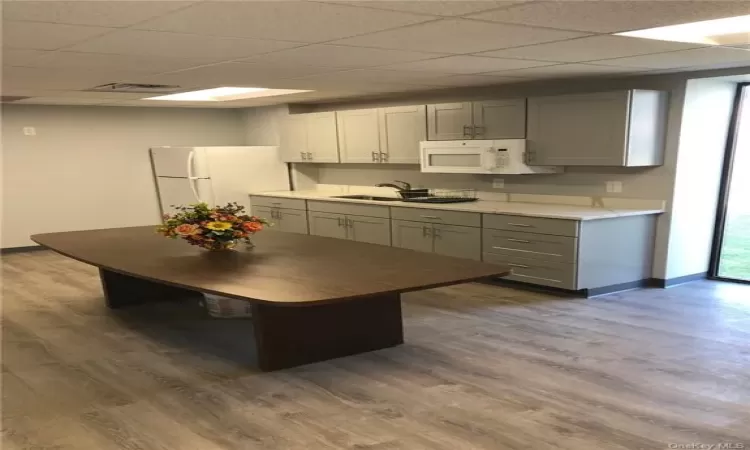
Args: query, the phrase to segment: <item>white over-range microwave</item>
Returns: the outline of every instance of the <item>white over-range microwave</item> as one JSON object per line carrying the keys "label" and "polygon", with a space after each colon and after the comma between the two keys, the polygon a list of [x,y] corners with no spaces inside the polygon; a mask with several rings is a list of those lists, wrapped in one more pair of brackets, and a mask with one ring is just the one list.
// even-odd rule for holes
{"label": "white over-range microwave", "polygon": [[506,139],[502,140],[431,141],[420,141],[420,156],[421,172],[438,173],[506,174],[519,174],[552,173],[561,172],[563,168],[548,166],[530,166],[525,163],[526,153],[526,139]]}

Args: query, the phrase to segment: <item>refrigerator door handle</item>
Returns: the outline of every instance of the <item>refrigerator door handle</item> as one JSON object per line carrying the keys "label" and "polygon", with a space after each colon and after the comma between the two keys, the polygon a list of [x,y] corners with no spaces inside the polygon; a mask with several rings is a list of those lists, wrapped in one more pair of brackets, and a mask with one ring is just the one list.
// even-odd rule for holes
{"label": "refrigerator door handle", "polygon": [[203,202],[202,201],[199,195],[199,193],[196,187],[197,180],[198,179],[194,177],[190,177],[189,179],[188,177],[188,182],[196,200],[199,203]]}
{"label": "refrigerator door handle", "polygon": [[187,162],[187,174],[188,178],[193,179],[193,167],[195,155],[195,150],[191,150],[188,155]]}

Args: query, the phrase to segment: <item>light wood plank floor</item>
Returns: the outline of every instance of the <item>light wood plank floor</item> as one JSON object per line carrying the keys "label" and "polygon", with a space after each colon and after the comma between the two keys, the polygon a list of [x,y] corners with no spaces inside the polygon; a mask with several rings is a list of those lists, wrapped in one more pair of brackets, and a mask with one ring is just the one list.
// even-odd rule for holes
{"label": "light wood plank floor", "polygon": [[738,442],[750,449],[750,287],[701,281],[668,290],[642,290],[590,299],[566,299],[480,284],[463,285],[406,295],[404,299],[406,344],[399,347],[273,373],[262,373],[253,368],[252,331],[249,322],[204,319],[196,307],[173,304],[147,305],[114,312],[105,308],[95,269],[49,252],[40,251],[3,257],[2,372],[3,449],[308,449],[572,449],[667,449],[672,444]]}

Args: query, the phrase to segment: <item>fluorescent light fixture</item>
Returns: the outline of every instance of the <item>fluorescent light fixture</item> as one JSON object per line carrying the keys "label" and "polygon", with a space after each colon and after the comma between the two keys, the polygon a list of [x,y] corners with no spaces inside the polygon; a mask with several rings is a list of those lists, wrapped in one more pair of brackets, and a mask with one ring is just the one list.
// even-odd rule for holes
{"label": "fluorescent light fixture", "polygon": [[668,26],[619,33],[615,35],[650,39],[712,45],[727,45],[750,44],[750,15],[740,16]]}
{"label": "fluorescent light fixture", "polygon": [[270,96],[285,95],[311,91],[305,90],[271,89],[267,88],[249,87],[220,87],[216,88],[159,96],[146,98],[142,100],[186,101],[227,101]]}

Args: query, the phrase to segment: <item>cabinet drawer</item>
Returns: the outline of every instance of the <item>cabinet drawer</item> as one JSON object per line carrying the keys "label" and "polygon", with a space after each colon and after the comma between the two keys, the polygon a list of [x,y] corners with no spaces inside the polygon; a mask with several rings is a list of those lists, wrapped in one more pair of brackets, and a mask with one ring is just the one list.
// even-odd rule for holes
{"label": "cabinet drawer", "polygon": [[549,261],[575,263],[577,258],[577,238],[566,236],[561,236],[501,230],[485,229],[483,231],[483,251],[487,252]]}
{"label": "cabinet drawer", "polygon": [[579,222],[574,220],[554,219],[520,216],[497,214],[483,214],[483,228],[493,229],[517,231],[554,235],[578,237]]}
{"label": "cabinet drawer", "polygon": [[451,211],[429,209],[415,208],[393,207],[391,213],[393,218],[402,220],[443,224],[480,227],[481,223],[480,213],[475,213]]}
{"label": "cabinet drawer", "polygon": [[576,265],[569,263],[545,261],[484,252],[483,255],[483,262],[498,264],[508,266],[512,269],[511,274],[503,278],[508,280],[517,281],[546,286],[570,290],[576,290]]}
{"label": "cabinet drawer", "polygon": [[390,218],[389,209],[387,206],[361,204],[343,202],[327,201],[308,201],[307,205],[308,211],[324,212],[360,216],[386,218]]}
{"label": "cabinet drawer", "polygon": [[302,210],[306,210],[306,200],[280,197],[264,196],[259,196],[251,195],[251,205],[254,206],[267,207],[282,208]]}

